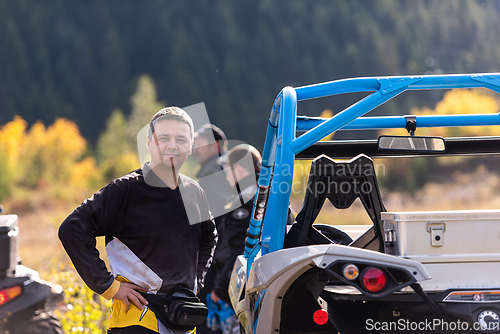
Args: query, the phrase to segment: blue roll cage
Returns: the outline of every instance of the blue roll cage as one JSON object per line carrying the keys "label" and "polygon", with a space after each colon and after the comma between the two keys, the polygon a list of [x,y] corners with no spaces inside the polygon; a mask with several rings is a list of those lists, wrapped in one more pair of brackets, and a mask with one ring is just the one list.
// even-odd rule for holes
{"label": "blue roll cage", "polygon": [[[486,74],[473,74],[418,76],[370,77],[346,79],[293,88],[294,87],[284,87],[273,103],[269,120],[262,158],[262,167],[258,182],[258,189],[254,204],[244,255],[247,259],[247,274],[249,273],[254,259],[260,250],[262,255],[282,249],[284,241],[293,174],[295,155],[327,136],[339,130],[365,130],[399,128],[405,128],[407,123],[406,116],[374,117],[360,117],[407,90],[451,89],[460,88],[487,88],[500,94],[500,73],[488,73]],[[297,102],[311,99],[356,92],[374,92],[328,119],[315,117],[297,116]],[[418,127],[443,127],[500,125],[500,113],[484,114],[436,115],[418,116]],[[307,131],[297,138],[296,131]]]}

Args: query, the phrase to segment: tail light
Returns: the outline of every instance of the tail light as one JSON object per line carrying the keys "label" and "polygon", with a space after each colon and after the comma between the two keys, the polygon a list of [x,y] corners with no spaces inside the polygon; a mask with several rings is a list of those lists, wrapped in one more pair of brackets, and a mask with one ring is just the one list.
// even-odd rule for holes
{"label": "tail light", "polygon": [[313,319],[315,323],[319,325],[323,325],[327,323],[328,321],[328,313],[322,309],[318,309],[320,310],[315,311],[313,315]]}
{"label": "tail light", "polygon": [[22,289],[21,286],[15,286],[0,290],[0,305],[2,305],[18,296],[22,293]]}
{"label": "tail light", "polygon": [[385,273],[380,269],[373,267],[369,267],[362,273],[361,278],[363,286],[370,292],[378,292],[382,290],[386,287],[387,282],[387,278]]}
{"label": "tail light", "polygon": [[353,264],[348,264],[344,266],[343,270],[343,274],[345,278],[352,281],[353,280],[357,278],[359,273],[359,270],[357,266]]}

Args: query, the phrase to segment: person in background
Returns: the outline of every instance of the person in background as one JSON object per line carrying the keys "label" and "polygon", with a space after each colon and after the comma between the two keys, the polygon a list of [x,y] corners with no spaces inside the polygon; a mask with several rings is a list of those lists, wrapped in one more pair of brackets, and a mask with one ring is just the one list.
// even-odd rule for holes
{"label": "person in background", "polygon": [[[170,106],[159,111],[153,116],[147,137],[147,147],[152,159],[141,168],[112,181],[85,201],[66,218],[59,228],[59,238],[81,277],[92,290],[113,302],[108,328],[109,334],[150,333],[186,333],[186,331],[169,328],[159,321],[140,291],[159,296],[167,294],[180,285],[195,292],[200,290],[212,260],[217,240],[217,231],[210,213],[205,193],[195,181],[178,172],[192,151],[194,132],[192,120],[184,110]],[[110,274],[95,245],[97,236],[105,236],[107,253],[111,270]]]}
{"label": "person in background", "polygon": [[[230,150],[225,158],[226,178],[229,184],[238,190],[238,195],[229,202],[226,208],[230,211],[224,216],[221,226],[221,237],[228,242],[229,256],[221,270],[217,274],[214,287],[207,297],[207,305],[209,309],[209,314],[207,318],[207,326],[213,329],[221,328],[223,334],[230,334],[239,333],[239,322],[231,306],[228,293],[229,281],[234,264],[238,255],[243,254],[245,245],[246,233],[250,223],[254,199],[257,189],[257,180],[261,166],[261,155],[255,147],[247,144],[241,144]],[[243,203],[243,198],[251,199]],[[247,163],[249,157],[252,163]]]}
{"label": "person in background", "polygon": [[[212,291],[215,277],[225,264],[228,257],[228,249],[227,240],[223,238],[220,232],[223,213],[228,212],[224,208],[231,198],[231,188],[226,180],[225,175],[221,166],[217,161],[227,152],[227,140],[223,130],[212,124],[205,124],[196,131],[193,152],[200,166],[196,176],[199,183],[206,193],[210,209],[214,217],[215,223],[219,232],[219,237],[213,263],[205,279],[205,286],[199,294],[200,300],[206,301],[206,295]],[[213,334],[220,333],[220,331],[213,331],[204,326],[199,326],[197,329],[198,334]]]}
{"label": "person in background", "polygon": [[228,144],[224,132],[218,127],[212,124],[207,124],[200,127],[194,134],[195,138],[193,152],[201,168],[196,173],[197,180],[207,194],[210,208],[215,218],[216,224],[224,212],[224,206],[231,198],[231,190],[222,172],[222,168],[218,162],[219,158],[226,153]]}

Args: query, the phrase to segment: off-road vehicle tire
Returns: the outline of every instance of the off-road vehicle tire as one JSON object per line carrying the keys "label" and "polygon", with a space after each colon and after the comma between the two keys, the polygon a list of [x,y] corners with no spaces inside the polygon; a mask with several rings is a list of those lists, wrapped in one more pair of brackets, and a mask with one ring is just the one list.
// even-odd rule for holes
{"label": "off-road vehicle tire", "polygon": [[39,310],[34,312],[31,318],[27,321],[18,321],[11,324],[7,323],[3,331],[8,331],[9,334],[64,334],[60,322],[50,313],[45,310]]}

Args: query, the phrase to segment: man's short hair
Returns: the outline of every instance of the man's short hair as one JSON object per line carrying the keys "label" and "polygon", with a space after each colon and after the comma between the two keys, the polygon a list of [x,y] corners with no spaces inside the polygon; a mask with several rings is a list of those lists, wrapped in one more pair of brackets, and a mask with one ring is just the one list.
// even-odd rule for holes
{"label": "man's short hair", "polygon": [[150,125],[148,132],[148,138],[151,140],[155,125],[160,120],[175,120],[180,121],[185,123],[189,125],[190,131],[190,138],[192,142],[194,139],[194,127],[193,122],[190,116],[182,109],[178,107],[167,107],[160,110],[153,116],[151,120]]}
{"label": "man's short hair", "polygon": [[[255,172],[256,176],[260,171],[261,167],[261,163],[262,157],[258,150],[254,147],[248,144],[241,144],[234,147],[228,151],[227,156],[225,162],[226,166],[230,166],[239,165],[246,169],[249,172]],[[253,170],[251,170],[252,167],[245,164],[237,163],[245,157],[249,152],[252,158],[253,166]]]}
{"label": "man's short hair", "polygon": [[218,127],[212,124],[206,124],[202,126],[195,132],[195,138],[205,138],[211,140],[212,138],[219,142],[219,145],[222,153],[226,152],[227,150],[227,139],[223,131]]}

